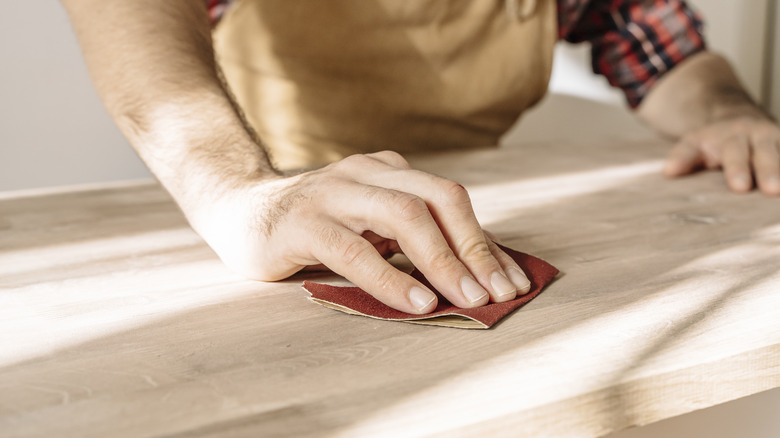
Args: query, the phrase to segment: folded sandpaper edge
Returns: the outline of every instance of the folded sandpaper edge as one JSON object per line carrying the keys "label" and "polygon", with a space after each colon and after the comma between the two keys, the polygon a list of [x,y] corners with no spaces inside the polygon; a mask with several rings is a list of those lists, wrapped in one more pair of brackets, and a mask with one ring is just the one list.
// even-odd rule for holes
{"label": "folded sandpaper edge", "polygon": [[306,283],[317,283],[305,281],[300,286],[310,294],[308,298],[311,301],[327,308],[343,312],[351,315],[362,316],[384,321],[397,321],[425,325],[439,326],[457,328],[482,329],[489,329],[491,326],[467,315],[457,314],[453,313],[436,315],[432,316],[427,314],[419,315],[415,315],[409,314],[409,318],[398,318],[388,319],[364,313],[343,305],[311,296],[311,291],[306,288]]}

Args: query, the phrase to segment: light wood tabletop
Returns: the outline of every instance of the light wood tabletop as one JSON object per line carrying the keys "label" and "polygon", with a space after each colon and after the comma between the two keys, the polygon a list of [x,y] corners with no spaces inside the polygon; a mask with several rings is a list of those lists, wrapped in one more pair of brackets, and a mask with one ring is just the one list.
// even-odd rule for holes
{"label": "light wood tabletop", "polygon": [[612,140],[606,134],[601,140],[519,141],[494,149],[412,157],[414,166],[458,180],[468,188],[481,223],[509,246],[542,257],[560,268],[563,274],[537,298],[489,330],[468,330],[414,325],[346,315],[309,302],[300,285],[304,279],[344,283],[333,275],[305,274],[275,284],[247,281],[228,271],[187,224],[168,195],[153,182],[34,194],[4,193],[0,207],[0,436],[120,437],[143,436],[564,436],[593,437],[696,410],[780,386],[780,201],[757,194],[730,194],[719,172],[707,172],[672,182],[659,175],[667,144],[657,138]]}

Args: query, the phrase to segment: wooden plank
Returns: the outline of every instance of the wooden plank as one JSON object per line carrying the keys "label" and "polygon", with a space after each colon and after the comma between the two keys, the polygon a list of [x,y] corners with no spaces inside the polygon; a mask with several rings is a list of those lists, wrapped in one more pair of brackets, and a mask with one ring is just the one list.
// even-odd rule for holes
{"label": "wooden plank", "polygon": [[713,172],[671,182],[657,175],[665,143],[646,140],[511,143],[499,149],[413,157],[415,166],[462,181],[469,189],[481,221],[509,245],[538,255],[557,265],[564,273],[545,293],[491,330],[470,331],[402,324],[344,315],[309,303],[299,284],[305,278],[337,281],[336,277],[308,274],[275,284],[246,281],[227,271],[206,245],[189,229],[171,199],[155,184],[0,200],[0,429],[2,436],[422,436],[487,434],[493,436],[597,436],[691,411],[780,386],[780,204],[759,194],[729,194],[720,174]]}

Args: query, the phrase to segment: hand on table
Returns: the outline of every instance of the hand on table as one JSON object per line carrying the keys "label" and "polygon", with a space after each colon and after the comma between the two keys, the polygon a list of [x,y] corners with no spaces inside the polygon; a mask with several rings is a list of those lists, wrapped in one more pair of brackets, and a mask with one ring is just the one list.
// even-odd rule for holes
{"label": "hand on table", "polygon": [[485,235],[476,219],[466,190],[454,182],[412,169],[399,154],[390,151],[364,155],[355,155],[321,169],[286,178],[251,183],[222,198],[219,205],[211,206],[196,228],[226,264],[249,278],[267,281],[283,279],[308,266],[322,264],[348,279],[389,306],[408,313],[419,314],[431,312],[437,304],[435,295],[412,277],[394,268],[383,256],[401,251],[450,302],[460,307],[478,307],[487,303],[511,300],[530,289],[530,283],[521,269]]}
{"label": "hand on table", "polygon": [[756,117],[743,117],[722,121],[712,124],[685,136],[671,151],[665,167],[666,176],[675,177],[691,173],[701,168],[722,168],[731,191],[742,193],[750,191],[754,185],[754,177],[759,189],[766,195],[775,196],[780,195],[780,126],[766,118]]}

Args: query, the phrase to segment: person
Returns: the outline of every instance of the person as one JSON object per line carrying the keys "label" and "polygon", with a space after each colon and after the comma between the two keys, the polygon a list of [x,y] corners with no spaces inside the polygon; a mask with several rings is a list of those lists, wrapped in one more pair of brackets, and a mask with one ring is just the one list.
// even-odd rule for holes
{"label": "person", "polygon": [[[464,308],[513,299],[530,288],[524,272],[495,245],[476,220],[466,189],[455,182],[412,169],[398,151],[492,145],[527,106],[543,97],[549,77],[553,46],[558,39],[593,43],[594,69],[625,91],[629,103],[649,126],[680,140],[670,153],[664,172],[673,177],[703,168],[722,168],[730,190],[742,193],[752,189],[754,178],[763,194],[780,195],[780,127],[749,98],[727,61],[705,49],[699,18],[682,0],[326,0],[244,0],[230,7],[213,35],[206,2],[191,0],[62,0],[80,43],[93,81],[113,119],[198,232],[228,266],[254,280],[276,281],[311,266],[329,267],[391,307],[420,315],[434,310],[438,300],[430,290],[386,261],[385,256],[402,251],[449,301]],[[224,2],[209,1],[212,13],[226,10]]]}

